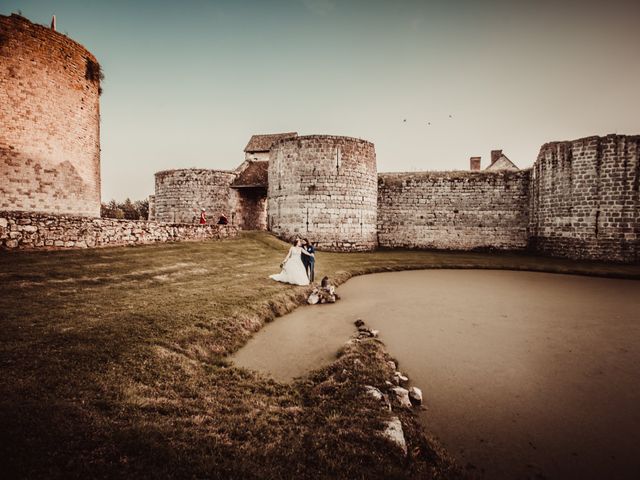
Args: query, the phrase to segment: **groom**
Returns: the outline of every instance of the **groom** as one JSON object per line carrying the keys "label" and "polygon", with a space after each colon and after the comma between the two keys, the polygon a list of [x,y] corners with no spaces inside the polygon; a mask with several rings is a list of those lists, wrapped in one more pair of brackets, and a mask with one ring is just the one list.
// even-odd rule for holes
{"label": "groom", "polygon": [[[313,256],[302,255],[302,260],[310,282],[314,282],[314,277],[315,257]],[[302,242],[302,247],[308,252],[315,255],[315,248],[309,240],[305,238]]]}

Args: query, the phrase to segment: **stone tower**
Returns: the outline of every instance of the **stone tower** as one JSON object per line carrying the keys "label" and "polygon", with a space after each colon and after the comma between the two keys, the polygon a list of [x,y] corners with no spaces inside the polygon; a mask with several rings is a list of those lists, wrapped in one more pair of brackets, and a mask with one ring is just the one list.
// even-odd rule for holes
{"label": "stone tower", "polygon": [[100,170],[99,103],[101,72],[96,58],[82,46],[52,29],[33,23],[16,14],[9,16],[0,16],[0,179],[0,211],[26,211],[85,216],[100,216]]}
{"label": "stone tower", "polygon": [[297,236],[307,237],[321,249],[340,251],[353,251],[370,250],[376,247],[377,187],[376,159],[374,145],[364,140],[340,136],[314,135],[280,140],[273,145],[270,153],[268,199],[268,227],[281,238],[291,238]]}

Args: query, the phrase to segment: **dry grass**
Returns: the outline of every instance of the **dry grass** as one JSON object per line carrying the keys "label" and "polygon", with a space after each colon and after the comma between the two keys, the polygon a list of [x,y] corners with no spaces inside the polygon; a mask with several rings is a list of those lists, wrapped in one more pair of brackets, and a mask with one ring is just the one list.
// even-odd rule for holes
{"label": "dry grass", "polygon": [[[240,347],[263,322],[292,310],[305,298],[306,288],[281,285],[268,279],[286,252],[286,245],[266,234],[248,234],[236,240],[88,250],[0,254],[0,448],[4,477],[111,478],[115,476],[195,478],[372,478],[451,474],[447,461],[440,458],[409,417],[404,419],[414,454],[407,462],[373,434],[386,414],[362,398],[358,384],[380,382],[382,353],[378,346],[364,346],[357,352],[346,352],[335,364],[298,383],[286,386],[229,365],[225,355]],[[358,254],[319,253],[317,279],[326,274],[343,282],[353,274],[410,268],[508,268],[640,278],[640,267],[561,261],[527,256],[405,251],[382,251]],[[353,355],[360,355],[368,368],[346,381],[336,380]]]}

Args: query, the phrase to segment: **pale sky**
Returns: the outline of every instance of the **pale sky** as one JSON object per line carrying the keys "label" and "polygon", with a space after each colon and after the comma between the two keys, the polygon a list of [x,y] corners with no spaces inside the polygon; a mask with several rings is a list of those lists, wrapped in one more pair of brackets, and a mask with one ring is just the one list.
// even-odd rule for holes
{"label": "pale sky", "polygon": [[144,198],[153,192],[155,171],[173,168],[233,169],[242,162],[244,146],[252,134],[293,131],[303,134],[328,134],[360,137],[375,143],[379,171],[469,169],[469,157],[481,155],[486,167],[491,149],[502,149],[520,168],[531,166],[542,143],[611,133],[640,134],[640,1],[499,1],[336,0],[114,1],[34,1],[0,0],[0,14],[20,11],[33,22],[47,24],[56,13],[58,29],[88,48],[101,62],[105,75],[101,100],[102,201]]}

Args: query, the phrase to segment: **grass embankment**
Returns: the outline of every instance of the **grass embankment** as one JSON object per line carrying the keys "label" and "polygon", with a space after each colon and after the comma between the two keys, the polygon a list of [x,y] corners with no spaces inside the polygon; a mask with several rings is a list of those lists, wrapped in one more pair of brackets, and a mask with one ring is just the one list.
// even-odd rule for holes
{"label": "grass embankment", "polygon": [[[0,451],[5,475],[25,477],[205,477],[264,478],[372,477],[439,474],[449,468],[406,417],[411,454],[407,462],[384,441],[371,434],[389,414],[362,396],[359,384],[381,382],[380,349],[363,346],[359,353],[370,367],[346,380],[335,380],[336,370],[345,359],[297,383],[285,385],[230,366],[224,356],[240,347],[262,322],[293,309],[304,300],[306,288],[282,285],[268,279],[286,253],[287,246],[267,234],[247,234],[236,240],[87,250],[0,254]],[[640,278],[640,267],[571,262],[522,256],[405,251],[383,251],[374,253],[350,254],[319,253],[317,278],[326,274],[342,282],[353,274],[409,268],[511,268]]]}

